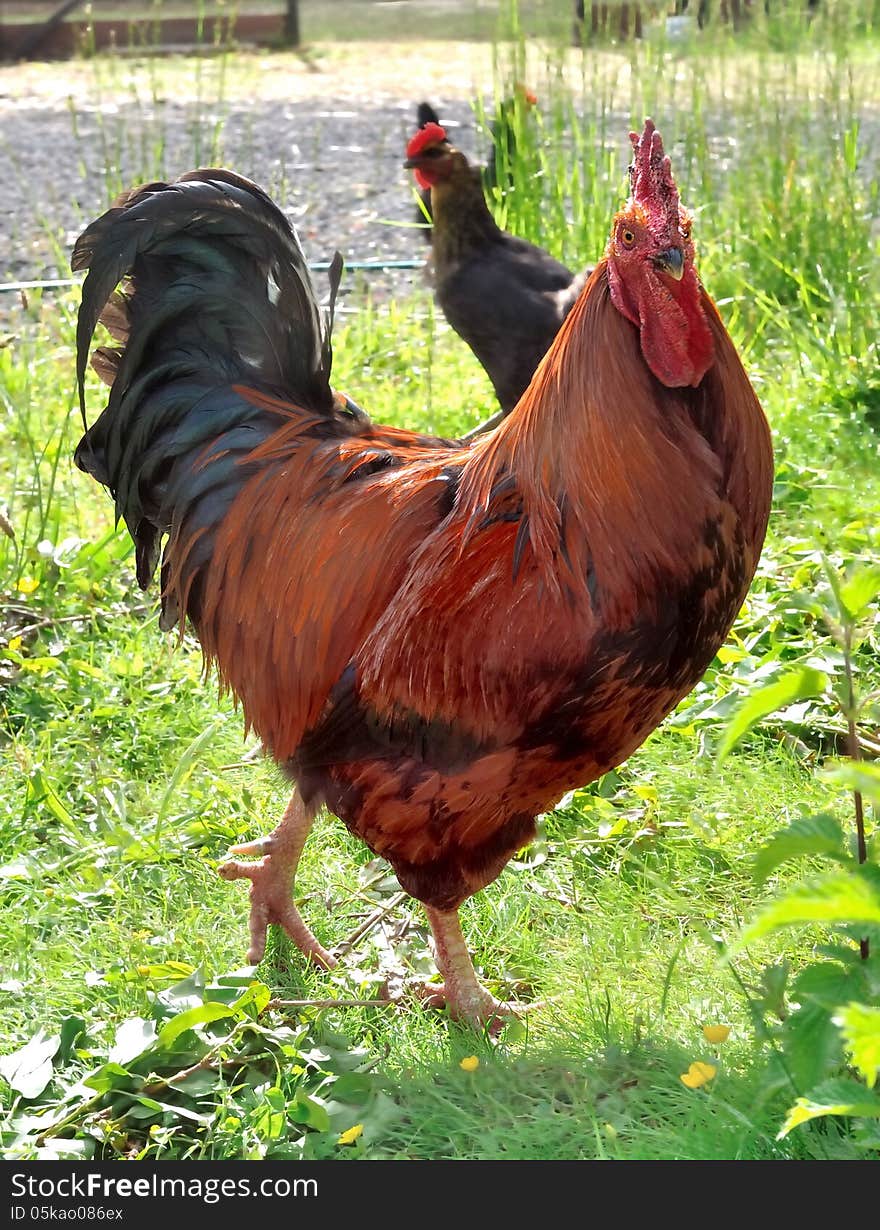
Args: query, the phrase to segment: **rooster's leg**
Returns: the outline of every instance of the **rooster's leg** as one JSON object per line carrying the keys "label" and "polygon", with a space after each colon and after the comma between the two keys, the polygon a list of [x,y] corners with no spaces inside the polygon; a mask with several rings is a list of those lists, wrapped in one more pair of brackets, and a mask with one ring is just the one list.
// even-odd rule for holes
{"label": "rooster's leg", "polygon": [[454,1019],[479,1027],[497,1021],[516,1010],[499,1002],[479,983],[463,936],[457,911],[441,911],[425,905],[428,920],[434,937],[436,962],[444,981],[442,986],[425,985],[429,998],[446,1005],[450,1014]]}
{"label": "rooster's leg", "polygon": [[336,965],[336,959],[325,950],[302,919],[292,900],[295,873],[315,814],[306,808],[295,790],[280,823],[269,836],[253,842],[232,846],[230,853],[263,856],[256,862],[243,862],[232,858],[221,866],[218,873],[226,880],[247,879],[251,880],[250,944],[247,956],[250,963],[257,964],[264,957],[269,923],[280,925],[305,956],[328,970]]}

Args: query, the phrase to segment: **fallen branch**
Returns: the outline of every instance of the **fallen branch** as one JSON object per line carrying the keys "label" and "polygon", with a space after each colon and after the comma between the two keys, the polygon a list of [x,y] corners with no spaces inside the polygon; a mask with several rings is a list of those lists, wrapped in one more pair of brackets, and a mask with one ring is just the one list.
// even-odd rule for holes
{"label": "fallen branch", "polygon": [[276,1010],[280,1008],[297,1008],[314,1007],[319,1008],[342,1007],[389,1007],[392,1001],[388,999],[338,999],[334,998],[318,999],[282,999],[278,998],[270,1000],[266,1006],[266,1010]]}
{"label": "fallen branch", "polygon": [[336,953],[341,954],[350,951],[357,942],[380,922],[385,917],[407,898],[408,894],[401,891],[393,896],[386,904],[376,910],[346,939],[336,946]]}

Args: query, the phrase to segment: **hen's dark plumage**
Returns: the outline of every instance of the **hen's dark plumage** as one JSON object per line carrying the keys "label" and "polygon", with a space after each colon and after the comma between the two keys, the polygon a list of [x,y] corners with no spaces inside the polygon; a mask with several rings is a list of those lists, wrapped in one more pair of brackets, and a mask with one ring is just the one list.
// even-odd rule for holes
{"label": "hen's dark plumage", "polygon": [[517,403],[593,270],[589,269],[576,274],[538,246],[499,228],[485,200],[481,172],[445,139],[424,145],[405,163],[414,169],[420,182],[429,184],[434,220],[431,232],[435,297],[450,325],[469,346],[490,377],[503,412],[508,413]]}

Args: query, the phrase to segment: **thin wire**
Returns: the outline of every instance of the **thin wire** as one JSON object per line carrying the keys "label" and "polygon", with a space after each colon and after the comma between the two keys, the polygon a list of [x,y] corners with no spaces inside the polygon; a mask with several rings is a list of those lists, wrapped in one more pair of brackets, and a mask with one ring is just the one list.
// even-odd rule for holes
{"label": "thin wire", "polygon": [[[345,262],[345,271],[378,271],[390,269],[422,269],[426,263],[422,260],[400,259],[398,260],[370,260]],[[82,279],[45,279],[0,283],[0,293],[7,293],[25,290],[46,289],[69,287],[79,285]],[[326,271],[331,266],[329,261],[309,262],[309,268],[315,272]]]}

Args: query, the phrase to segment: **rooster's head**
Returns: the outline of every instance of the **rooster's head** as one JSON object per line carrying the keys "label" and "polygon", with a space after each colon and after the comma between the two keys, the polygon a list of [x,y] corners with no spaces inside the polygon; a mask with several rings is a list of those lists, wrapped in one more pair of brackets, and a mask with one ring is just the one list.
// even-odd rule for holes
{"label": "rooster's head", "polygon": [[423,189],[429,189],[452,174],[457,152],[449,142],[444,128],[437,123],[428,122],[418,130],[408,143],[406,151],[407,157],[403,167],[412,169],[419,187]]}
{"label": "rooster's head", "polygon": [[651,119],[646,119],[643,134],[630,133],[634,154],[629,171],[631,194],[624,208],[616,215],[605,252],[611,296],[617,310],[639,328],[642,354],[653,374],[668,387],[697,386],[713,362],[713,344],[702,305],[702,291],[695,269],[690,214],[681,206],[668,157],[664,153],[662,140]]}

